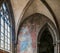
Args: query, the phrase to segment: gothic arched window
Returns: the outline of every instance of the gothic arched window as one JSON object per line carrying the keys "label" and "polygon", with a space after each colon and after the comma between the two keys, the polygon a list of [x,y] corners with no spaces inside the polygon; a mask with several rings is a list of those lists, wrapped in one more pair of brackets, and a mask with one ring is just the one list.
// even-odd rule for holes
{"label": "gothic arched window", "polygon": [[5,51],[8,52],[13,52],[11,51],[12,43],[12,23],[10,19],[10,16],[9,11],[5,2],[4,1],[0,7],[0,49]]}

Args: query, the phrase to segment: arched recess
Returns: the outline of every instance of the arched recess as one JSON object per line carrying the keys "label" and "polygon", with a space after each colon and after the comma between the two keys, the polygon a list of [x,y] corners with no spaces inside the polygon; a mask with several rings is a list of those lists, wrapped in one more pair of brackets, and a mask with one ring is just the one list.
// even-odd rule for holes
{"label": "arched recess", "polygon": [[[47,27],[46,27],[39,38],[38,39],[37,49],[37,53],[54,53],[54,48],[53,43],[53,39]],[[39,35],[40,35],[40,34],[39,33]]]}
{"label": "arched recess", "polygon": [[[21,47],[20,47],[22,44],[21,42],[23,39],[21,38],[23,36],[23,34],[27,32],[27,34],[29,34],[29,36],[31,36],[31,39],[30,40],[33,40],[30,42],[32,44],[30,49],[32,49],[32,51],[30,50],[30,52],[32,52],[33,53],[34,52],[34,53],[37,53],[37,43],[38,43],[37,39],[38,39],[38,35],[39,33],[42,34],[43,31],[44,31],[45,27],[47,27],[50,33],[52,34],[52,37],[53,37],[53,44],[54,44],[54,46],[56,46],[55,49],[58,49],[58,43],[57,43],[59,39],[59,32],[58,32],[58,29],[55,27],[54,23],[47,16],[37,13],[31,15],[25,19],[21,24],[18,32],[18,37],[17,37],[17,53],[18,53],[18,50],[21,53]],[[29,47],[28,46],[26,51],[24,50],[24,47],[26,49],[26,47],[25,47],[26,45],[23,44],[23,46],[24,46],[22,51],[23,53],[28,51],[27,51]],[[26,39],[25,37],[24,39],[29,40],[29,39]],[[58,52],[57,50],[56,52]],[[44,28],[42,29],[42,28]],[[28,29],[26,30],[26,29]],[[24,32],[24,31],[26,31]],[[41,32],[41,33],[40,33]],[[27,35],[28,36],[28,35]],[[39,38],[40,39],[40,38]],[[24,51],[24,52],[23,51]]]}
{"label": "arched recess", "polygon": [[[37,41],[37,53],[50,53],[48,52],[53,53],[59,53],[59,49],[58,51],[59,48],[57,36],[58,34],[54,27],[50,24],[49,23],[45,23],[47,24],[44,24],[42,28],[40,30],[38,34]],[[44,44],[45,44],[45,45],[44,46]]]}
{"label": "arched recess", "polygon": [[[25,17],[24,17],[26,13],[26,12],[31,5],[35,0],[31,1],[33,0],[29,0],[29,1],[23,10],[18,21],[17,26],[18,26],[17,29],[17,36],[18,38],[18,33],[20,26],[20,25],[23,21]],[[59,31],[59,26],[55,15],[53,11],[49,5],[45,0],[44,0],[39,1],[43,3],[41,4],[45,4],[44,5],[48,10],[49,12],[52,16],[53,20],[54,20],[56,25]]]}
{"label": "arched recess", "polygon": [[[0,6],[0,31],[1,33],[0,33],[0,53],[16,53],[14,52],[15,50],[15,21],[13,12],[10,0],[1,0],[0,3],[1,1]],[[5,29],[3,30],[4,32],[3,34],[4,40],[3,39],[4,43],[5,44],[2,43],[1,45],[1,36],[3,35],[1,35],[2,32],[1,31],[1,27],[3,28]],[[4,27],[3,27],[2,26],[1,22],[2,23],[4,24]],[[2,45],[3,45],[5,46],[3,46],[3,49],[1,46]],[[13,52],[12,50],[13,48]],[[8,37],[8,35],[9,35],[9,36]]]}

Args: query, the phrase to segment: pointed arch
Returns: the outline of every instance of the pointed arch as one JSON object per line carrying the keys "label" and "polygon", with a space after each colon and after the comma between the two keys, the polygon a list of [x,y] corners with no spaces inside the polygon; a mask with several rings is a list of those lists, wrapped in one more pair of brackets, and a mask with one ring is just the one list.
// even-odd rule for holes
{"label": "pointed arch", "polygon": [[[47,2],[43,0],[40,1],[44,4],[44,5],[49,11],[53,18],[56,24],[58,30],[59,32],[59,26],[55,15],[53,11]],[[26,11],[34,1],[35,0],[31,1],[33,0],[30,0],[27,4],[23,10],[23,12],[22,12],[20,17],[22,18],[20,19],[23,20],[23,17]],[[22,22],[22,20],[21,22],[19,18],[19,20],[17,24],[18,26],[17,31],[17,35],[18,37],[18,32],[20,25]]]}
{"label": "pointed arch", "polygon": [[[54,50],[53,39],[50,32],[49,31],[47,27],[46,27],[42,33],[37,45],[37,53],[50,53],[48,52],[54,53]],[[40,34],[39,33],[39,35],[40,35]]]}
{"label": "pointed arch", "polygon": [[[46,16],[40,13],[35,13],[29,16],[25,19],[23,20],[19,26],[19,29],[17,34],[18,35],[22,25],[24,22],[25,21],[31,18],[28,18],[33,16],[34,18],[35,16],[44,17],[46,18],[46,23],[43,23],[40,27],[41,30],[43,28],[43,24],[45,26],[46,25],[53,29],[55,29],[55,31],[56,31],[58,35],[57,34],[57,39],[59,39],[59,34],[58,30],[53,22]],[[18,36],[17,35],[17,40],[18,40]],[[44,20],[44,19],[45,18],[41,19]]]}
{"label": "pointed arch", "polygon": [[[35,30],[34,31],[36,31],[36,33],[35,33],[35,38],[38,38],[38,33],[41,32],[40,35],[44,30],[47,27],[50,33],[50,32],[53,39],[53,44],[54,44],[54,46],[56,46],[55,50],[58,48],[57,46],[57,41],[59,40],[59,33],[58,30],[55,25],[48,17],[42,14],[39,13],[36,13],[29,16],[26,19],[23,20],[20,26],[19,26],[20,28],[19,28],[18,37],[17,37],[17,45],[19,46],[19,44],[20,42],[18,41],[21,34],[20,34],[20,32],[23,26],[25,28],[28,25],[28,28],[32,26],[32,28],[31,29],[33,29],[35,27]],[[38,44],[36,42],[38,41],[35,39],[36,42],[35,42],[36,44],[35,45],[34,48],[36,49],[36,45]],[[30,35],[32,35],[31,32],[30,32]],[[31,43],[34,44],[34,42]],[[56,53],[59,51],[56,51]],[[34,25],[37,24],[37,25]],[[37,28],[37,31],[36,31]],[[31,23],[29,24],[29,23]],[[24,24],[26,24],[24,25]],[[32,24],[30,25],[30,24]],[[35,26],[33,27],[33,26]],[[38,26],[36,27],[36,26]],[[22,33],[23,34],[23,32]],[[36,52],[36,50],[35,51]],[[28,23],[28,24],[27,24]],[[29,24],[29,25],[28,24]],[[24,31],[24,30],[23,30]],[[30,30],[29,30],[30,31]]]}
{"label": "pointed arch", "polygon": [[45,0],[41,0],[41,1],[46,7],[49,11],[53,17],[57,26],[58,32],[59,30],[59,25],[55,14],[50,6]]}
{"label": "pointed arch", "polygon": [[[2,38],[4,37],[3,42],[2,39],[0,39],[0,50],[1,48],[0,52],[4,52],[2,53],[8,52],[12,52],[12,48],[13,50],[15,46],[15,23],[14,16],[11,4],[10,0],[1,0],[0,7],[0,33],[1,31],[0,36],[1,34],[0,38]],[[13,52],[15,53],[14,50]],[[3,26],[2,27],[2,25],[3,25]],[[3,34],[3,37],[2,36]],[[13,45],[13,46],[12,47],[12,45]],[[2,48],[2,46],[3,46],[3,47]]]}
{"label": "pointed arch", "polygon": [[[40,44],[39,40],[41,39],[42,34],[46,28],[47,28],[47,29],[50,33],[53,40],[53,43],[52,43],[54,47],[54,53],[58,53],[60,51],[56,50],[56,49],[60,48],[56,45],[58,45],[59,35],[58,31],[56,30],[55,26],[52,25],[54,24],[52,24],[48,22],[49,23],[45,23],[39,30],[37,38],[37,44]],[[38,49],[38,48],[37,47],[37,49]]]}
{"label": "pointed arch", "polygon": [[[41,35],[43,31],[47,28],[52,35],[53,40],[53,44],[56,44],[56,42],[59,38],[57,35],[58,33],[54,27],[49,23],[46,23],[40,28],[38,33],[40,33],[40,35]],[[41,36],[38,36],[38,38],[39,40]]]}

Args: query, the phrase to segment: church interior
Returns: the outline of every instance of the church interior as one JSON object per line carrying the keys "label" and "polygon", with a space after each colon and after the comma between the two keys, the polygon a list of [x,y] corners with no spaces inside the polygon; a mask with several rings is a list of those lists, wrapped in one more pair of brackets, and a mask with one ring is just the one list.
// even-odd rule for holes
{"label": "church interior", "polygon": [[60,0],[0,0],[0,53],[60,53]]}

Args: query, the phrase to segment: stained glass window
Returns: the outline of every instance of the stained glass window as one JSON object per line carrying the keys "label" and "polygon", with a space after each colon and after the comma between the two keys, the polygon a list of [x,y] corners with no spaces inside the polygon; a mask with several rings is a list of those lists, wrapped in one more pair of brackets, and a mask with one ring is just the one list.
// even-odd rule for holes
{"label": "stained glass window", "polygon": [[1,31],[0,36],[0,49],[4,50],[8,52],[12,51],[11,50],[11,37],[12,39],[11,35],[12,37],[11,31],[12,33],[12,28],[9,17],[9,13],[7,7],[7,6],[4,2],[0,8],[0,33]]}

